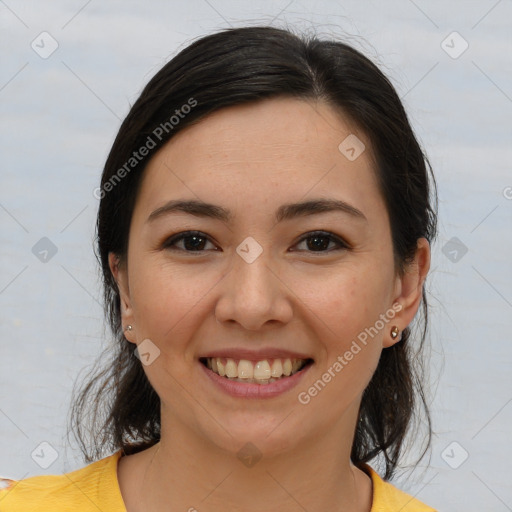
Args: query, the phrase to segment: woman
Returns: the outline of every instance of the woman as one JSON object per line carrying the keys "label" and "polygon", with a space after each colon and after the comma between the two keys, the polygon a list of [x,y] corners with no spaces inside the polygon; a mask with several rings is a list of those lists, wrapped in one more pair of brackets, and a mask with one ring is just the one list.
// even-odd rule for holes
{"label": "woman", "polygon": [[[430,245],[436,234],[436,196],[433,176],[393,86],[367,58],[343,43],[296,36],[289,31],[268,27],[229,29],[197,40],[163,67],[147,85],[119,130],[95,194],[101,199],[96,230],[104,280],[106,312],[117,341],[115,360],[87,384],[73,407],[74,427],[89,465],[72,473],[6,482],[0,497],[0,510],[100,510],[104,512],[260,510],[430,511],[434,510],[385,481],[394,474],[415,409],[424,405],[430,434],[430,421],[416,367],[412,366],[414,342],[422,346],[427,325],[414,341],[409,327],[421,304],[426,318],[427,307],[424,286],[430,263]],[[367,463],[378,455],[386,464],[383,478]],[[90,447],[84,431],[88,412],[92,415]]]}

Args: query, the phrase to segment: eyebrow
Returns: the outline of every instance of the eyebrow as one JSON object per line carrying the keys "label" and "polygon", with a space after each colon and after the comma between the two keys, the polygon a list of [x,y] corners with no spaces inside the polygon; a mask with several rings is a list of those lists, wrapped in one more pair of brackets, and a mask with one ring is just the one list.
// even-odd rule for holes
{"label": "eyebrow", "polygon": [[[338,199],[316,199],[295,203],[291,203],[282,205],[276,210],[275,219],[277,223],[282,221],[304,216],[336,211],[345,213],[356,219],[367,221],[367,219],[363,212],[346,202]],[[212,204],[197,200],[170,200],[164,205],[153,211],[149,216],[146,222],[152,222],[157,219],[172,213],[183,212],[199,217],[205,217],[219,220],[228,223],[232,220],[233,215],[229,210],[217,205]]]}

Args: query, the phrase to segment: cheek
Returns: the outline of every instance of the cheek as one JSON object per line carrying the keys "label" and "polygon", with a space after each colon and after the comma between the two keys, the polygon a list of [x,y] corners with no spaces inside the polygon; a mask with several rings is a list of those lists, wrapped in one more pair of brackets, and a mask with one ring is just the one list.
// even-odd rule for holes
{"label": "cheek", "polygon": [[346,334],[353,334],[367,326],[370,320],[372,324],[378,316],[383,303],[379,280],[368,271],[344,269],[339,271],[334,271],[321,278],[313,277],[305,281],[301,292],[303,301],[313,313],[325,322],[326,326],[331,328],[333,336],[340,334],[340,341],[346,338]]}
{"label": "cheek", "polygon": [[205,302],[208,293],[219,279],[214,276],[198,274],[198,270],[180,269],[161,262],[148,261],[133,268],[133,277],[130,282],[130,291],[137,333],[138,342],[148,339],[158,347],[159,356],[150,364],[143,367],[149,381],[160,397],[165,397],[166,404],[172,407],[182,406],[187,397],[182,392],[191,378],[193,366],[196,362],[189,343],[192,334],[208,313],[205,308]]}
{"label": "cheek", "polygon": [[[138,333],[145,338],[149,338],[159,345],[167,344],[171,348],[177,347],[181,339],[186,340],[185,332],[189,331],[191,322],[197,324],[199,315],[204,307],[204,300],[219,278],[211,272],[207,273],[200,273],[190,265],[188,269],[174,267],[168,264],[148,261],[143,265],[134,268],[130,289]],[[173,340],[172,346],[168,341]]]}
{"label": "cheek", "polygon": [[144,370],[155,391],[171,407],[183,406],[190,398],[183,390],[193,393],[194,379],[194,372],[198,371],[196,358],[197,344],[192,342],[202,325],[212,325],[212,317],[215,305],[214,298],[218,296],[219,289],[224,283],[223,279],[228,271],[224,266],[205,265],[189,263],[171,263],[160,253],[154,256],[132,260],[132,276],[130,280],[130,290],[138,341],[149,339],[159,348],[159,355],[152,364],[144,366]]}
{"label": "cheek", "polygon": [[315,331],[315,336],[322,346],[326,359],[320,363],[327,368],[340,356],[344,358],[344,373],[347,378],[350,374],[356,381],[369,379],[378,362],[382,346],[381,341],[387,324],[379,320],[386,307],[387,285],[381,273],[373,271],[371,266],[356,269],[352,268],[330,273],[328,278],[305,280],[302,292],[302,298],[309,316],[308,324]]}
{"label": "cheek", "polygon": [[330,404],[329,416],[334,422],[349,405],[359,398],[370,381],[377,367],[382,349],[382,330],[376,333],[372,329],[383,310],[384,305],[382,289],[377,289],[378,285],[374,280],[353,275],[345,276],[339,274],[331,277],[321,293],[311,288],[306,295],[304,302],[310,311],[307,322],[314,332],[314,336],[322,347],[322,356],[320,360],[318,374],[309,388],[302,391],[314,401],[319,410],[325,411],[325,404]]}

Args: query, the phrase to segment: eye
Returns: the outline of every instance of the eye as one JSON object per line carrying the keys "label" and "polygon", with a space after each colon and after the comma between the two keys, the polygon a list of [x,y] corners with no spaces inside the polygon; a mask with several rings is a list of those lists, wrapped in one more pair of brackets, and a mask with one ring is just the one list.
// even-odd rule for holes
{"label": "eye", "polygon": [[[337,236],[332,233],[323,231],[317,231],[309,233],[300,240],[297,245],[305,242],[306,250],[310,252],[332,252],[332,250],[340,250],[349,249],[349,245]],[[330,244],[335,244],[334,248],[329,248]]]}
{"label": "eye", "polygon": [[[217,250],[216,246],[211,242],[206,234],[198,231],[186,231],[173,236],[164,242],[163,247],[173,250],[179,250],[187,252],[201,252],[205,250],[205,245],[209,243],[213,246],[214,250]],[[183,242],[182,246],[178,248],[178,243],[180,243]]]}
{"label": "eye", "polygon": [[[163,248],[188,252],[202,252],[209,249],[206,248],[207,244],[211,244],[213,250],[218,250],[218,247],[213,244],[205,233],[198,231],[186,231],[175,235],[166,240],[163,245]],[[317,231],[306,234],[295,246],[305,243],[306,248],[297,250],[305,250],[309,252],[331,252],[334,250],[345,250],[350,248],[348,244],[332,233],[323,231]],[[296,251],[297,249],[291,250]]]}

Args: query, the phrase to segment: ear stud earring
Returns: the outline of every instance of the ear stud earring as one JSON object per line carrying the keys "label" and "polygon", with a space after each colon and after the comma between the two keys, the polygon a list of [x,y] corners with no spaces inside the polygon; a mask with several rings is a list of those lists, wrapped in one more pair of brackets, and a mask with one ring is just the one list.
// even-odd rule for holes
{"label": "ear stud earring", "polygon": [[395,340],[398,336],[400,332],[399,328],[397,326],[393,326],[390,333],[392,339]]}
{"label": "ear stud earring", "polygon": [[132,329],[132,325],[128,325],[125,329],[125,331],[132,331],[133,327]]}

